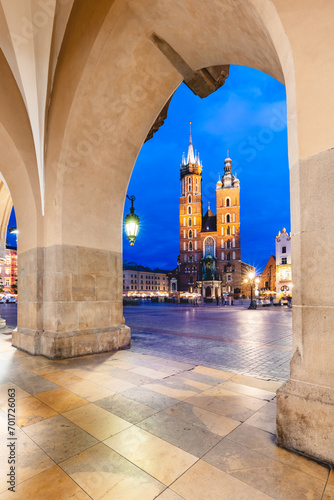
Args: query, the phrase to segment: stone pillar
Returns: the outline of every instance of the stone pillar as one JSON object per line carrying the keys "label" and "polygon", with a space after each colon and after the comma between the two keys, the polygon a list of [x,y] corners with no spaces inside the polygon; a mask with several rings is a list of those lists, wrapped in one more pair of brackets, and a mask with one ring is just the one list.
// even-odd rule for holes
{"label": "stone pillar", "polygon": [[291,363],[291,379],[277,392],[277,444],[334,465],[334,289],[333,285],[334,259],[334,150],[330,149],[307,158],[299,162],[291,167],[291,201],[293,226],[292,245],[293,281],[294,285],[293,300],[293,357]]}
{"label": "stone pillar", "polygon": [[13,334],[13,345],[32,354],[41,355],[54,359],[58,359],[120,349],[130,347],[130,330],[124,323],[122,307],[122,265],[121,254],[105,250],[66,245],[56,245],[27,251],[19,255],[19,309],[17,330]]}

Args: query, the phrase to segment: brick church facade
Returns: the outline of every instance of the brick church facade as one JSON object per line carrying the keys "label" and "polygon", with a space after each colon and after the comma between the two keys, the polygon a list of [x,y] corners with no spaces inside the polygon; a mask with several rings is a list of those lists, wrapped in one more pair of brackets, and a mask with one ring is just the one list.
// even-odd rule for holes
{"label": "brick church facade", "polygon": [[202,163],[199,159],[199,155],[194,153],[191,132],[187,157],[183,156],[180,173],[181,183],[180,210],[180,244],[179,283],[181,292],[198,293],[207,298],[220,297],[224,294],[239,294],[241,290],[243,264],[241,260],[240,231],[240,183],[236,176],[232,174],[231,158],[227,157],[225,160],[223,177],[218,180],[216,187],[216,215],[209,208],[203,216],[202,195]]}

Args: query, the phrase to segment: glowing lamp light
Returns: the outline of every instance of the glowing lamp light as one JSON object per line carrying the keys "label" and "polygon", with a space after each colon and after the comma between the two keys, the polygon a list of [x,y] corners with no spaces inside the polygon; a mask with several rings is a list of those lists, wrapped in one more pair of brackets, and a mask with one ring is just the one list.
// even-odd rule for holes
{"label": "glowing lamp light", "polygon": [[130,213],[126,216],[124,221],[125,225],[125,231],[128,239],[130,243],[130,246],[133,246],[137,236],[139,232],[139,228],[140,220],[139,218],[134,212],[133,202],[135,201],[135,196],[132,195],[130,198],[127,194],[127,198],[131,201]]}

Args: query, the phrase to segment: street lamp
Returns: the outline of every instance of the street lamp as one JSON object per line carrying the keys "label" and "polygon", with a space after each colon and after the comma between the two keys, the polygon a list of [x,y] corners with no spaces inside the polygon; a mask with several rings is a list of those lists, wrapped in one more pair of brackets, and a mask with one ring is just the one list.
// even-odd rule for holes
{"label": "street lamp", "polygon": [[133,246],[139,231],[140,218],[134,213],[133,201],[134,202],[136,197],[132,195],[130,198],[127,194],[127,198],[131,201],[130,213],[125,217],[125,231],[127,235],[127,238],[130,242],[130,246]]}
{"label": "street lamp", "polygon": [[248,279],[245,279],[245,283],[250,283],[251,291],[251,301],[249,306],[248,309],[256,309],[256,303],[255,299],[253,302],[253,286],[258,284],[260,280],[259,279],[256,275],[255,272],[249,272],[248,277]]}

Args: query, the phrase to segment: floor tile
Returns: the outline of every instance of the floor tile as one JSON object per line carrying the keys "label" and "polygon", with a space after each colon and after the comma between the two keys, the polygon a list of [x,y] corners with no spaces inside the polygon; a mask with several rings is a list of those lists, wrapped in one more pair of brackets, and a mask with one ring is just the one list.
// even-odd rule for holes
{"label": "floor tile", "polygon": [[276,433],[276,417],[272,415],[270,415],[263,413],[257,412],[249,418],[246,422],[248,425],[259,428],[268,432],[275,433]]}
{"label": "floor tile", "polygon": [[192,397],[187,400],[188,403],[218,414],[231,418],[238,421],[242,422],[246,420],[254,414],[254,410],[251,410],[242,406],[234,404],[225,400],[209,396],[204,394],[200,394],[200,395]]}
{"label": "floor tile", "polygon": [[137,427],[133,426],[124,431],[106,440],[105,444],[129,460],[164,484],[169,485],[187,470],[192,465],[198,460],[196,457]]}
{"label": "floor tile", "polygon": [[276,392],[263,390],[255,387],[251,387],[243,384],[233,382],[229,380],[224,383],[224,388],[229,391],[239,393],[248,396],[268,401],[272,400],[276,396]]}
{"label": "floor tile", "polygon": [[260,408],[259,412],[262,413],[266,413],[264,414],[270,415],[276,418],[276,400],[269,402],[261,408]]}
{"label": "floor tile", "polygon": [[96,438],[101,441],[125,429],[131,425],[130,423],[112,414],[106,410],[94,404],[89,404],[82,407],[74,409],[64,413],[63,416]]}
{"label": "floor tile", "polygon": [[60,465],[65,472],[86,492],[94,499],[117,500],[154,500],[165,487],[164,485],[137,467],[102,443],[93,447],[68,460],[64,461]]}
{"label": "floor tile", "polygon": [[163,379],[169,375],[171,373],[168,373],[160,371],[143,366],[139,366],[135,368],[130,370],[131,373],[135,373],[137,374],[146,376],[152,379]]}
{"label": "floor tile", "polygon": [[53,382],[59,386],[69,385],[69,384],[82,381],[82,378],[79,377],[74,374],[66,372],[62,370],[57,370],[50,372],[43,375],[43,379],[44,378],[52,382]]}
{"label": "floor tile", "polygon": [[278,467],[271,467],[257,468],[245,470],[233,471],[231,474],[235,477],[267,494],[272,497],[278,500],[320,500],[325,486],[325,482],[319,479],[287,466],[283,465]]}
{"label": "floor tile", "polygon": [[158,498],[158,500],[184,500],[183,497],[182,497],[168,488],[156,498]]}
{"label": "floor tile", "polygon": [[176,387],[173,387],[169,385],[165,385],[156,383],[150,383],[152,384],[147,384],[143,387],[150,390],[179,400],[184,400],[189,398],[198,394],[198,391],[184,389],[180,389]]}
{"label": "floor tile", "polygon": [[98,385],[99,385],[113,392],[114,393],[120,393],[125,391],[137,387],[133,384],[107,375],[100,375],[102,374],[96,372],[97,376],[91,379],[91,381]]}
{"label": "floor tile", "polygon": [[183,372],[178,375],[183,379],[195,381],[205,384],[211,387],[215,386],[222,383],[222,380],[217,378],[212,377],[204,374],[198,373],[193,370]]}
{"label": "floor tile", "polygon": [[45,499],[68,500],[89,500],[90,497],[64,472],[58,467],[58,466],[54,466],[26,481],[18,485],[17,491],[13,496],[13,493],[8,491],[0,495],[0,500],[10,500],[15,498],[15,500],[40,500]]}
{"label": "floor tile", "polygon": [[229,434],[228,439],[244,445],[251,449],[259,449],[269,447],[276,447],[276,435],[255,427],[243,423]]}
{"label": "floor tile", "polygon": [[30,394],[19,387],[15,384],[11,382],[7,382],[0,385],[0,404],[4,404],[3,403],[7,404],[8,400],[8,389],[10,388],[14,388],[15,390],[15,398],[16,400],[29,396]]}
{"label": "floor tile", "polygon": [[266,403],[266,401],[234,392],[225,389],[225,384],[221,384],[208,390],[203,393],[205,395],[214,397],[230,403],[234,404],[256,411],[263,407]]}
{"label": "floor tile", "polygon": [[96,377],[96,372],[92,371],[82,368],[77,368],[79,367],[73,368],[65,368],[65,366],[63,371],[64,371],[67,373],[72,374],[76,376],[85,380],[90,380]]}
{"label": "floor tile", "polygon": [[233,375],[232,373],[203,366],[198,366],[192,370],[194,373],[198,373],[203,375],[207,375],[214,378],[222,380],[229,380]]}
{"label": "floor tile", "polygon": [[88,402],[84,399],[63,388],[60,388],[37,394],[36,397],[49,406],[55,410],[60,413],[88,404]]}
{"label": "floor tile", "polygon": [[181,402],[163,411],[166,413],[190,423],[201,427],[213,433],[223,437],[230,433],[233,430],[240,425],[240,422],[211,412],[195,406],[191,405],[186,402]]}
{"label": "floor tile", "polygon": [[56,412],[48,406],[41,402],[40,400],[33,396],[29,396],[18,400],[16,407],[16,422],[19,427],[24,427],[33,424],[51,417],[57,415],[57,412]]}
{"label": "floor tile", "polygon": [[257,378],[251,377],[244,375],[237,374],[232,376],[230,380],[232,382],[250,386],[248,387],[254,387],[268,391],[275,392],[282,386],[282,382],[278,382],[270,380],[264,380]]}
{"label": "floor tile", "polygon": [[202,456],[220,441],[221,437],[202,428],[180,419],[162,412],[161,412],[137,424],[137,426],[145,430],[191,454],[198,457]]}
{"label": "floor tile", "polygon": [[234,471],[258,468],[273,467],[284,466],[281,463],[269,458],[266,456],[241,444],[230,441],[227,437],[219,442],[218,444],[203,457],[204,461],[228,473],[232,473]]}
{"label": "floor tile", "polygon": [[[32,439],[28,436],[22,430],[18,429],[15,434],[16,437],[17,449],[16,478],[17,476],[16,484],[22,483],[28,479],[55,465],[52,459],[38,447]],[[7,436],[3,436],[0,440],[0,462],[2,470],[10,468],[7,462],[8,459]],[[0,474],[0,492],[6,491],[8,487],[7,481],[8,477],[4,474]]]}
{"label": "floor tile", "polygon": [[179,402],[177,399],[166,396],[150,390],[141,386],[125,391],[122,395],[126,397],[134,400],[145,405],[149,406],[158,410],[162,410],[175,404]]}
{"label": "floor tile", "polygon": [[86,401],[94,402],[100,399],[113,395],[115,393],[105,388],[88,380],[82,380],[82,381],[67,385],[64,386],[65,389],[83,398],[88,400]]}
{"label": "floor tile", "polygon": [[326,487],[324,494],[322,498],[322,500],[334,500],[334,486],[331,484],[327,484]]}
{"label": "floor tile", "polygon": [[58,386],[52,382],[47,380],[46,379],[27,370],[15,370],[15,374],[11,374],[9,378],[17,385],[22,389],[32,395],[58,388]]}
{"label": "floor tile", "polygon": [[24,430],[41,448],[44,451],[57,463],[61,462],[74,455],[96,444],[97,440],[64,417],[59,415],[42,422],[26,427]]}
{"label": "floor tile", "polygon": [[111,376],[123,381],[128,382],[136,386],[151,383],[154,381],[153,379],[143,375],[140,375],[137,373],[132,372],[128,370],[121,369],[117,367],[110,367],[109,372]]}
{"label": "floor tile", "polygon": [[181,389],[192,390],[198,392],[204,391],[209,389],[213,386],[210,385],[197,380],[191,380],[193,379],[183,377],[183,374],[179,374],[164,380],[165,385],[175,386]]}
{"label": "floor tile", "polygon": [[138,402],[124,396],[125,395],[118,394],[96,401],[95,404],[117,416],[129,422],[134,424],[143,420],[149,417],[157,412],[157,410],[151,407]]}
{"label": "floor tile", "polygon": [[[272,498],[265,494],[239,480],[201,460],[192,467],[179,479],[169,488],[180,495],[183,500],[202,500],[210,498],[210,500],[272,500]],[[210,496],[208,498],[208,491]]]}
{"label": "floor tile", "polygon": [[328,483],[332,485],[334,485],[334,470],[331,470],[331,471],[328,478]]}

